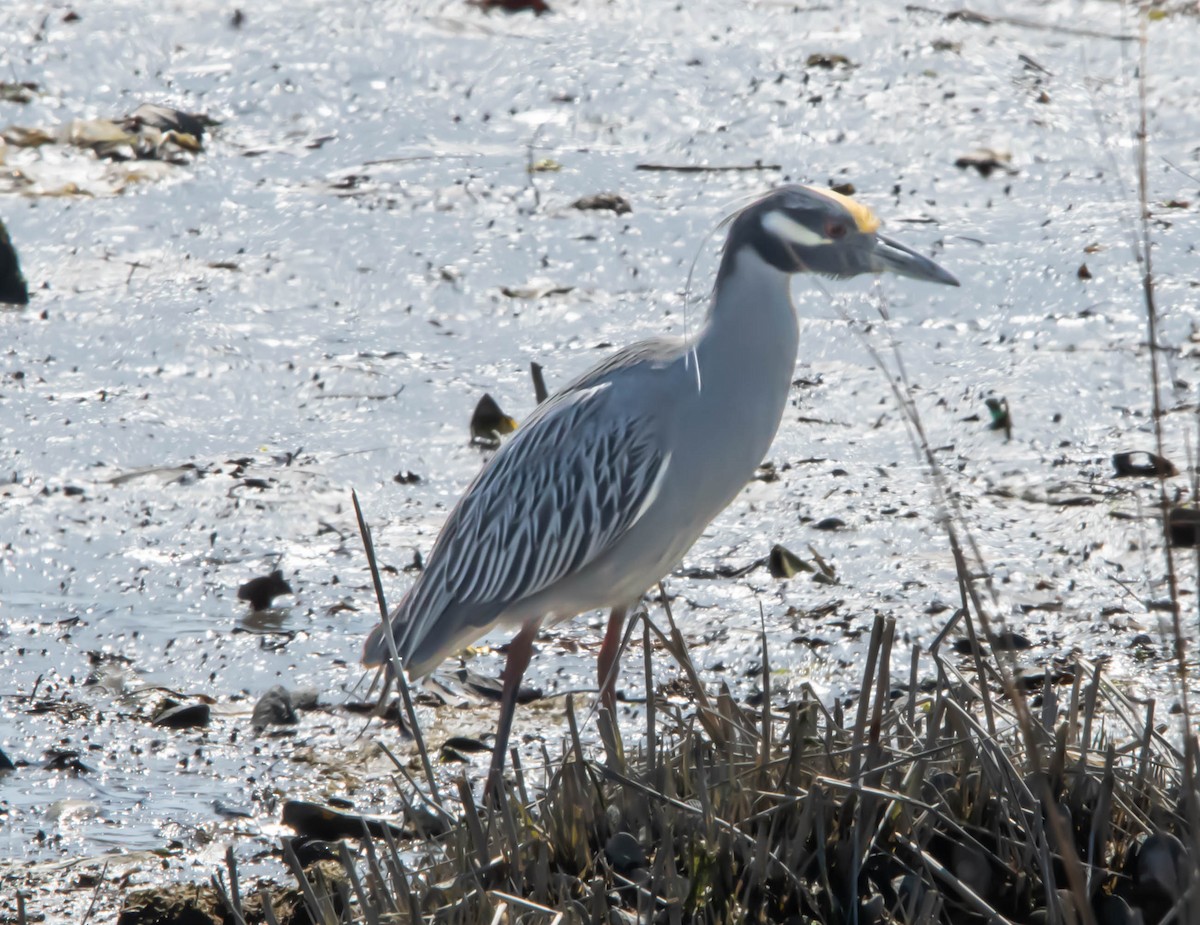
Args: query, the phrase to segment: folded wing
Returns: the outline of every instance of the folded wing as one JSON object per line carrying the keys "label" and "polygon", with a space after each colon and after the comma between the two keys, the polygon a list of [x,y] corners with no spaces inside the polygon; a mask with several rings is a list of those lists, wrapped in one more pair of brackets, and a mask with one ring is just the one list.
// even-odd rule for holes
{"label": "folded wing", "polygon": [[[662,449],[660,429],[647,413],[630,412],[606,380],[558,394],[543,406],[492,459],[463,496],[443,527],[422,575],[389,618],[398,653],[411,676],[424,674],[458,647],[483,634],[511,605],[548,588],[604,553],[637,522],[656,495],[670,458]],[[386,662],[388,651],[382,625],[371,634],[363,653],[368,666]]]}

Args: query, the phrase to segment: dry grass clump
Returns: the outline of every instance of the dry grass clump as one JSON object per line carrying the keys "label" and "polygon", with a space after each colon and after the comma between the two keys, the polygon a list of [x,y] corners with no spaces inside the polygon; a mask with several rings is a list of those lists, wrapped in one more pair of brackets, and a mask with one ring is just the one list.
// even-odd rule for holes
{"label": "dry grass clump", "polygon": [[[357,858],[342,849],[344,872],[336,907],[310,890],[308,914],[315,922],[793,922],[797,923],[1056,922],[1143,923],[1197,921],[1194,746],[1179,752],[1155,729],[1153,710],[1128,703],[1094,667],[1078,663],[1068,680],[1024,679],[1019,708],[997,691],[1004,667],[980,653],[966,673],[938,652],[913,651],[905,678],[891,676],[894,624],[879,619],[874,630],[858,697],[851,707],[827,710],[811,695],[778,710],[772,706],[769,664],[764,654],[764,695],[757,709],[738,704],[725,692],[681,706],[650,697],[644,739],[626,756],[606,712],[599,717],[605,760],[589,759],[570,713],[572,734],[560,760],[546,760],[539,779],[516,763],[513,784],[499,808],[478,809],[465,779],[459,782],[457,802],[439,802],[434,813],[454,820],[443,835],[422,845],[423,864],[389,832],[366,842]],[[694,678],[674,627],[662,637]]]}

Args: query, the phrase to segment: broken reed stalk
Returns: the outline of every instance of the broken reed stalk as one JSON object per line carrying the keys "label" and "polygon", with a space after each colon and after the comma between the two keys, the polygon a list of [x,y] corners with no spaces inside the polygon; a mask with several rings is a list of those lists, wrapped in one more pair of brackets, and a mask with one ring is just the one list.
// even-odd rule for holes
{"label": "broken reed stalk", "polygon": [[530,372],[535,396],[535,400],[538,405],[545,401],[549,394],[545,381],[543,368],[541,364],[531,361],[530,366]]}
{"label": "broken reed stalk", "polygon": [[[1146,314],[1152,413],[1156,451],[1160,459],[1165,457],[1163,426],[1164,410],[1162,406],[1158,351],[1158,315],[1151,243],[1151,213],[1149,205],[1147,103],[1146,71],[1148,66],[1147,53],[1148,43],[1147,30],[1148,16],[1142,13],[1139,17],[1139,65],[1137,70],[1138,120],[1136,155],[1137,188],[1139,207],[1138,235],[1135,244],[1135,259],[1141,270],[1142,293]],[[1181,688],[1180,694],[1186,733],[1190,731],[1187,725],[1191,715],[1187,681],[1186,642],[1183,636],[1180,613],[1180,599],[1168,524],[1170,505],[1166,482],[1167,474],[1160,466],[1158,473],[1159,498],[1169,599],[1172,606],[1172,627],[1175,638],[1175,653]]]}
{"label": "broken reed stalk", "polygon": [[[1138,120],[1136,162],[1139,221],[1135,257],[1142,270],[1142,292],[1146,315],[1152,408],[1156,452],[1160,458],[1165,458],[1163,424],[1165,413],[1162,403],[1158,355],[1158,314],[1152,254],[1151,212],[1149,205],[1148,152],[1149,147],[1147,74],[1149,10],[1139,10],[1138,61],[1137,76]],[[1184,846],[1194,861],[1200,854],[1200,797],[1197,793],[1197,778],[1200,773],[1200,742],[1196,737],[1194,716],[1190,700],[1187,642],[1182,623],[1182,601],[1175,564],[1170,526],[1171,504],[1166,485],[1167,474],[1161,467],[1158,473],[1159,503],[1176,667],[1178,673],[1180,706],[1180,726],[1183,743],[1184,811],[1192,837]],[[1193,895],[1189,904],[1191,917],[1200,909],[1200,899]],[[1200,544],[1197,545],[1197,586],[1192,593],[1200,592]],[[1184,904],[1185,896],[1176,905]]]}
{"label": "broken reed stalk", "polygon": [[232,901],[232,910],[235,916],[240,922],[244,923],[244,911],[242,907],[240,887],[236,856],[232,844],[226,848],[225,859],[229,877],[230,892]]}
{"label": "broken reed stalk", "polygon": [[[393,634],[388,630],[383,634],[387,642],[389,663],[392,674],[390,680],[394,680],[401,697],[411,733],[414,737],[433,801],[440,806],[442,801],[437,782],[416,715],[407,678],[397,651]],[[372,577],[373,585],[382,623],[387,626],[389,616],[370,530],[362,511],[356,492],[352,489],[352,500],[365,552]],[[386,698],[388,686],[385,682],[380,698],[381,708]]]}
{"label": "broken reed stalk", "polygon": [[[352,889],[359,908],[364,910],[369,925],[373,925],[373,920],[377,921],[377,917],[367,901],[366,894],[362,881],[345,840],[339,844],[339,860]],[[342,907],[349,906],[348,901]]]}
{"label": "broken reed stalk", "polygon": [[[223,873],[219,870],[211,876],[210,881],[225,912],[233,921],[233,925],[247,925],[241,900],[236,861],[232,845],[226,847],[225,860],[229,878],[229,887],[227,891]],[[83,921],[87,920],[86,915]]]}
{"label": "broken reed stalk", "polygon": [[332,898],[327,891],[318,892],[313,884],[306,875],[305,869],[295,852],[291,839],[283,839],[283,853],[285,862],[299,886],[303,901],[312,921],[321,925],[338,921],[332,905]]}
{"label": "broken reed stalk", "polygon": [[274,912],[272,895],[268,889],[264,886],[260,886],[257,894],[259,898],[265,925],[280,925],[280,924]]}
{"label": "broken reed stalk", "polygon": [[646,693],[645,706],[645,739],[644,743],[646,768],[652,781],[657,779],[658,762],[657,757],[657,717],[655,703],[653,677],[651,638],[648,617],[642,616],[643,640],[644,681]]}
{"label": "broken reed stalk", "polygon": [[697,703],[697,718],[713,740],[719,742],[725,738],[725,732],[717,719],[717,712],[708,697],[704,686],[692,661],[685,641],[674,620],[672,609],[664,587],[661,580],[658,584],[660,597],[670,629],[670,636],[665,634],[645,616],[646,626],[658,636],[661,643],[685,674]]}
{"label": "broken reed stalk", "polygon": [[[100,895],[101,889],[106,881],[106,877],[108,866],[108,861],[105,861],[102,867],[93,890],[91,901],[81,920],[80,925],[87,925],[91,918],[96,908]],[[22,923],[25,921],[22,894],[18,890],[18,895],[19,918]]]}

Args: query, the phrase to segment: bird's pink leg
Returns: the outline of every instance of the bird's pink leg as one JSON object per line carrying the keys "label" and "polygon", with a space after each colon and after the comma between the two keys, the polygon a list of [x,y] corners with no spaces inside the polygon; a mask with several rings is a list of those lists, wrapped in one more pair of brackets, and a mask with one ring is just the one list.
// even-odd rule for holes
{"label": "bird's pink leg", "polygon": [[532,654],[533,642],[541,621],[525,624],[508,646],[506,662],[502,677],[502,692],[498,727],[495,739],[491,764],[485,789],[485,798],[494,797],[498,803],[503,791],[503,771],[507,755],[509,737],[512,725],[520,685]]}
{"label": "bird's pink leg", "polygon": [[615,719],[616,711],[615,683],[619,674],[618,655],[627,611],[626,607],[614,607],[611,612],[604,639],[598,657],[598,680],[601,703],[608,708]]}

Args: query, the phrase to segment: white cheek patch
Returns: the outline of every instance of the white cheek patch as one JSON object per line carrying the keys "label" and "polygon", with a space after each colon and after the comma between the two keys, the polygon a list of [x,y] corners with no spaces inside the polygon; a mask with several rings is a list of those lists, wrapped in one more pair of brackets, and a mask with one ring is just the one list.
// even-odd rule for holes
{"label": "white cheek patch", "polygon": [[771,211],[764,215],[762,219],[763,228],[768,232],[794,244],[808,248],[831,244],[833,240],[823,236],[779,211]]}

